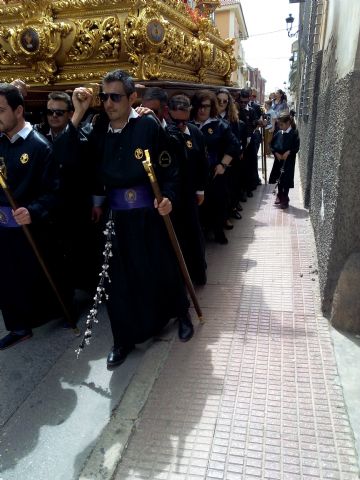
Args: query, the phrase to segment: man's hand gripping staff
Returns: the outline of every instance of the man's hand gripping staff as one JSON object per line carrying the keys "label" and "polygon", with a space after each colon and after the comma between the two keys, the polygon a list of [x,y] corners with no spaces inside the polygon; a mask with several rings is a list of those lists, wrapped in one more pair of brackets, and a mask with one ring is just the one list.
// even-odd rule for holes
{"label": "man's hand gripping staff", "polygon": [[14,218],[18,224],[22,227],[24,233],[46,277],[63,311],[64,316],[76,335],[78,335],[79,331],[74,322],[73,318],[65,304],[53,279],[32,236],[28,226],[31,222],[31,216],[27,209],[22,207],[19,208],[16,203],[12,193],[7,184],[6,164],[3,157],[0,157],[0,186],[3,190],[6,197],[10,205],[13,210]]}

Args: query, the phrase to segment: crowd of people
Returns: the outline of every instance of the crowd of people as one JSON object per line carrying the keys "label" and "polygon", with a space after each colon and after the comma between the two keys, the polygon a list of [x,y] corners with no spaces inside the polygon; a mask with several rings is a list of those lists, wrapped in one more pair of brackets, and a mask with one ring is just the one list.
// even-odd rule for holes
{"label": "crowd of people", "polygon": [[[216,91],[198,90],[190,97],[182,91],[169,96],[161,87],[146,88],[139,99],[133,79],[125,71],[117,70],[105,75],[99,96],[103,106],[100,112],[90,110],[94,96],[90,89],[78,86],[70,96],[64,92],[50,92],[46,107],[46,122],[35,126],[25,120],[25,85],[20,81],[0,85],[0,159],[3,165],[2,172],[15,199],[16,208],[10,205],[4,190],[0,190],[0,243],[4,251],[0,291],[0,307],[8,334],[0,340],[0,351],[32,337],[32,328],[62,314],[58,299],[50,287],[21,227],[26,225],[33,235],[63,300],[75,322],[78,314],[74,306],[74,294],[77,288],[91,293],[96,289],[101,261],[102,244],[101,231],[110,216],[114,226],[106,304],[114,340],[106,362],[110,368],[121,364],[137,343],[141,343],[156,334],[173,318],[177,318],[179,339],[185,342],[192,338],[194,330],[189,311],[189,302],[178,264],[161,217],[170,214],[193,284],[206,285],[206,240],[225,245],[229,242],[224,232],[233,228],[233,222],[240,220],[244,204],[261,182],[258,172],[258,155],[263,127],[274,135],[270,147],[275,159],[270,181],[278,184],[277,205],[287,209],[289,188],[293,186],[295,159],[299,146],[298,132],[279,92],[264,111],[256,100],[256,91],[244,89],[235,95],[224,87]],[[147,150],[150,154],[163,198],[159,204],[155,199],[142,163]]]}

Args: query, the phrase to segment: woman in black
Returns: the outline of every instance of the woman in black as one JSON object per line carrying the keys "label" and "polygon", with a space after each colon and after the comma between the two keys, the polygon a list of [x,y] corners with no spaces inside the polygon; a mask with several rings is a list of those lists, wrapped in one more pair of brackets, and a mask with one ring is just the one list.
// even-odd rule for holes
{"label": "woman in black", "polygon": [[212,92],[207,90],[203,90],[196,93],[192,99],[192,115],[193,123],[199,127],[204,136],[208,153],[209,171],[208,181],[205,190],[205,199],[203,207],[204,221],[204,225],[207,230],[213,231],[216,243],[227,244],[228,242],[223,230],[227,215],[229,203],[229,199],[226,176],[225,172],[230,168],[233,158],[240,156],[240,145],[236,138],[232,132],[229,123],[218,118],[218,109],[216,95]]}
{"label": "woman in black", "polygon": [[288,194],[290,188],[294,188],[294,176],[296,155],[299,150],[300,144],[299,134],[294,121],[288,113],[282,113],[279,118],[279,126],[280,130],[275,134],[271,143],[271,148],[275,158],[269,181],[270,184],[278,183],[278,194],[274,203],[279,206],[283,209],[288,208],[289,200]]}
{"label": "woman in black", "polygon": [[[241,153],[232,162],[232,166],[229,177],[230,205],[229,212],[229,216],[236,219],[241,219],[241,215],[240,212],[242,208],[240,203],[241,193],[245,186],[245,175],[243,157],[243,152],[247,145],[247,129],[245,123],[239,119],[238,111],[236,107],[235,102],[228,89],[224,88],[221,88],[217,90],[216,94],[218,102],[219,117],[229,122],[231,129],[241,146]],[[232,229],[233,227],[229,219],[227,220],[225,228],[228,229]]]}

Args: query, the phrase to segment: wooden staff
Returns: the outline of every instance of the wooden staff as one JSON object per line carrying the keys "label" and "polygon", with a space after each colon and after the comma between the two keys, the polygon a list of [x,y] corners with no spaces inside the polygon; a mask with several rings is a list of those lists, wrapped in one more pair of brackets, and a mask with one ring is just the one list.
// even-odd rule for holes
{"label": "wooden staff", "polygon": [[[190,277],[182,252],[171,220],[170,215],[164,215],[163,218],[167,229],[170,240],[174,250],[189,293],[200,322],[203,325],[204,320],[201,309],[196,296],[195,290]],[[145,156],[146,160],[142,162],[147,173],[156,199],[159,205],[162,202],[163,198],[155,173],[151,161],[149,151],[145,149]]]}
{"label": "wooden staff", "polygon": [[263,161],[263,174],[265,182],[266,185],[267,183],[267,159],[266,150],[267,152],[266,135],[265,137],[266,132],[265,127],[262,127],[262,143],[263,147],[262,151]]}
{"label": "wooden staff", "polygon": [[[67,321],[72,328],[75,334],[77,335],[79,334],[79,330],[76,326],[60,294],[43,259],[41,255],[29,229],[27,225],[21,225],[22,229],[39,263],[61,306],[65,317]],[[11,207],[14,211],[18,208],[11,191],[8,186],[6,181],[6,177],[4,159],[0,157],[0,185],[3,190],[8,201]]]}
{"label": "wooden staff", "polygon": [[261,152],[261,168],[262,174],[264,177],[264,157],[263,153],[264,149],[263,127],[260,127],[259,131],[261,136],[260,150]]}

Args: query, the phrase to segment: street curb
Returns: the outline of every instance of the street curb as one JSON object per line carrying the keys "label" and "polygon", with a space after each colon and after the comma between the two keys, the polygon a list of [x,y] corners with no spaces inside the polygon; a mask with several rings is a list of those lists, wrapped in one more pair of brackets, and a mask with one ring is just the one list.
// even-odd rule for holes
{"label": "street curb", "polygon": [[87,459],[79,476],[79,480],[112,480],[117,467],[121,460],[135,429],[141,413],[146,403],[153,386],[160,374],[163,366],[168,356],[176,335],[173,335],[161,341],[156,341],[148,350],[145,354],[138,369],[129,384],[118,406],[113,412],[109,422],[98,439],[90,455]]}

